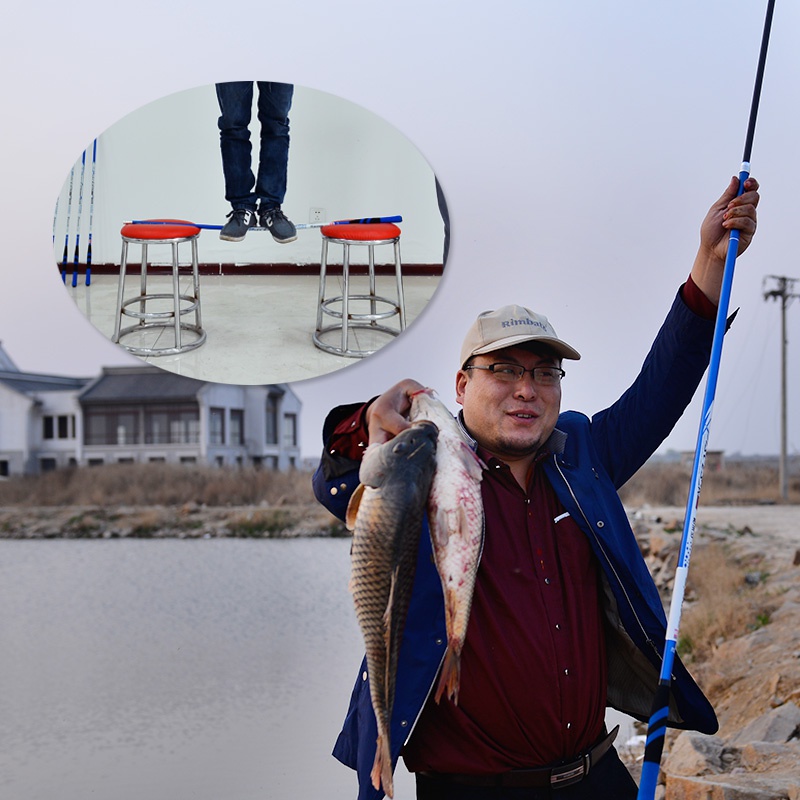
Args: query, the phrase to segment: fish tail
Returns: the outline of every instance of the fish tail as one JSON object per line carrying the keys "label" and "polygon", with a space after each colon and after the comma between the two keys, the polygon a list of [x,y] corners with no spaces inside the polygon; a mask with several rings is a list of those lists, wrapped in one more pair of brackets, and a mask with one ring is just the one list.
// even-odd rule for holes
{"label": "fish tail", "polygon": [[377,739],[375,760],[371,773],[371,778],[372,784],[375,789],[380,789],[382,785],[384,791],[389,798],[393,798],[393,776],[391,755],[387,738],[379,734]]}
{"label": "fish tail", "polygon": [[460,681],[460,653],[453,647],[449,645],[444,661],[434,700],[438,703],[444,693],[457,706]]}

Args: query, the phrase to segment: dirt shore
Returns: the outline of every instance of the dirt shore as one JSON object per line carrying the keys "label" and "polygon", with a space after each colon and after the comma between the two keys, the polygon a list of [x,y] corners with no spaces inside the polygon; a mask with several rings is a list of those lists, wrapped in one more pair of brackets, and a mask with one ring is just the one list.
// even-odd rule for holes
{"label": "dirt shore", "polygon": [[[713,545],[741,570],[741,592],[747,591],[746,586],[757,587],[762,612],[739,636],[719,636],[700,660],[688,657],[688,666],[716,708],[721,728],[717,736],[669,732],[658,796],[672,800],[800,800],[800,571],[800,506],[769,505],[699,508],[694,544],[695,550]],[[672,507],[644,507],[631,512],[635,530],[654,574],[664,565],[662,580],[657,579],[667,604],[671,591],[670,581],[681,533],[684,509]],[[710,614],[722,616],[727,597],[712,598]],[[627,757],[635,772],[640,761],[641,751],[633,747]]]}

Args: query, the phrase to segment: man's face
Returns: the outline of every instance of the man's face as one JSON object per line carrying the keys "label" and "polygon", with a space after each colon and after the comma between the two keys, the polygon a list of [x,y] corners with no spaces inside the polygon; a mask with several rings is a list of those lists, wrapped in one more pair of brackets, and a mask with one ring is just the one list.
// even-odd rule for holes
{"label": "man's face", "polygon": [[[502,460],[507,462],[533,455],[549,437],[555,428],[560,410],[561,385],[543,386],[536,384],[528,371],[519,381],[504,382],[487,370],[476,369],[467,371],[462,369],[456,375],[457,402],[463,406],[464,420],[470,433],[482,447]],[[560,366],[560,360],[545,348],[529,349],[516,346],[473,357],[469,363],[476,365],[499,363],[517,364],[529,369],[539,366]]]}

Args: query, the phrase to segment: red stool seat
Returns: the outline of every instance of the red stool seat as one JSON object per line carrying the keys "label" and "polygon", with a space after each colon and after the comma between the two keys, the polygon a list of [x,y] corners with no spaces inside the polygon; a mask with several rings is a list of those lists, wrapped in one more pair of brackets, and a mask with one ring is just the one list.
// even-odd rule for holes
{"label": "red stool seat", "polygon": [[[124,238],[147,240],[164,240],[191,237],[199,234],[201,229],[188,221],[171,219],[156,219],[138,223],[126,223],[121,230],[121,234]],[[156,224],[147,224],[151,222]]]}
{"label": "red stool seat", "polygon": [[333,224],[326,225],[321,228],[322,235],[332,239],[341,240],[364,241],[383,241],[395,239],[401,235],[400,227],[392,223],[372,223],[368,224],[356,223],[354,224],[343,224],[339,225]]}

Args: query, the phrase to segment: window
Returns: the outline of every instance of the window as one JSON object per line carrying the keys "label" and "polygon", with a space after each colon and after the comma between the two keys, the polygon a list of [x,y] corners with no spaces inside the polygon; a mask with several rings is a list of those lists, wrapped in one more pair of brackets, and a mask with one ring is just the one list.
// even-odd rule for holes
{"label": "window", "polygon": [[230,409],[230,421],[229,444],[234,445],[244,445],[244,411],[241,409]]}
{"label": "window", "polygon": [[225,444],[225,410],[221,408],[210,408],[209,413],[209,443],[213,445],[221,445]]}
{"label": "window", "polygon": [[197,461],[196,457],[192,456],[182,456],[180,459],[180,463],[185,464],[195,464]]}
{"label": "window", "polygon": [[199,442],[199,410],[198,406],[182,405],[173,406],[154,406],[145,408],[144,414],[145,444],[195,444]]}
{"label": "window", "polygon": [[85,425],[84,440],[86,445],[128,445],[137,444],[140,439],[140,417],[138,408],[127,406],[122,406],[115,408],[111,407],[99,408],[87,408],[85,415]]}
{"label": "window", "polygon": [[293,447],[297,445],[297,414],[284,414],[283,439],[283,445],[286,447]]}
{"label": "window", "polygon": [[60,415],[56,416],[50,415],[43,416],[43,437],[45,440],[60,439],[70,439],[75,437],[75,415]]}
{"label": "window", "polygon": [[55,458],[40,458],[40,468],[42,472],[54,471],[57,467],[57,463]]}
{"label": "window", "polygon": [[[74,437],[74,418],[66,415],[58,415],[58,439],[66,439],[71,438],[70,431],[70,427],[72,428],[72,437]],[[70,426],[70,420],[72,421],[72,425]]]}
{"label": "window", "polygon": [[0,477],[8,477],[10,473],[9,472],[9,460],[0,460]]}
{"label": "window", "polygon": [[278,444],[278,398],[274,395],[269,395],[267,399],[266,420],[266,444]]}

